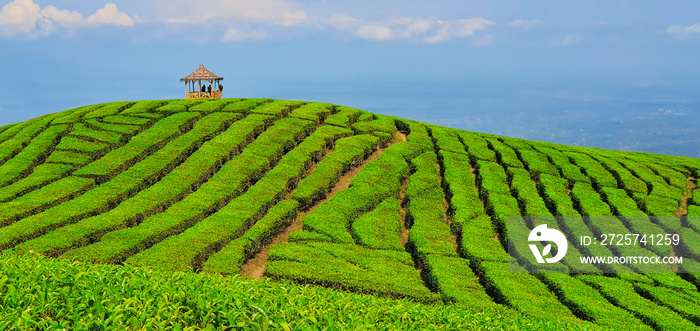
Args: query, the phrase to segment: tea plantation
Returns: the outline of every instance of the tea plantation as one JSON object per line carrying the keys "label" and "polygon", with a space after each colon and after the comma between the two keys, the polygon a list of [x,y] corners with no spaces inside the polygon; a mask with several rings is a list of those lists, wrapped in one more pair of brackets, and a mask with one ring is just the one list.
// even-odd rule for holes
{"label": "tea plantation", "polygon": [[[160,329],[167,330],[224,329],[537,329],[691,330],[700,328],[700,274],[685,271],[697,270],[700,259],[700,217],[700,191],[696,190],[700,167],[699,159],[558,145],[451,129],[324,103],[262,99],[122,101],[76,108],[0,128],[0,329]],[[560,230],[569,238],[568,256],[655,254],[684,257],[684,263],[669,273],[642,273],[633,266],[615,264],[561,265],[561,273],[514,273],[509,270],[508,238],[509,216],[547,216],[549,227]],[[682,245],[640,247],[581,245],[575,238],[609,233],[674,233],[684,238]],[[592,216],[611,216],[602,221]]]}

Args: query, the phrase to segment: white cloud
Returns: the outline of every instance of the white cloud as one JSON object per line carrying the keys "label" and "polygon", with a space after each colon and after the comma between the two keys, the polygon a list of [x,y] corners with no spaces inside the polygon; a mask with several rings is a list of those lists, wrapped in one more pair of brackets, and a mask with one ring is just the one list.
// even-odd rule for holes
{"label": "white cloud", "polygon": [[387,26],[377,25],[363,25],[358,27],[357,31],[360,37],[364,39],[383,41],[391,40],[395,36],[391,28]]}
{"label": "white cloud", "polygon": [[439,30],[432,36],[428,37],[425,37],[423,40],[424,42],[430,44],[442,42],[448,40],[451,32],[452,32],[452,27],[449,23],[445,23],[441,21],[439,23],[441,26]]}
{"label": "white cloud", "polygon": [[284,26],[292,26],[300,24],[308,20],[308,19],[304,11],[298,10],[299,11],[291,12],[286,12],[282,13],[282,20],[278,23]]}
{"label": "white cloud", "polygon": [[568,35],[566,35],[560,42],[559,40],[559,45],[565,46],[572,45],[580,43],[580,37],[576,35],[570,34]]}
{"label": "white cloud", "polygon": [[413,20],[408,23],[406,27],[406,29],[409,33],[416,34],[422,34],[428,32],[434,25],[432,21],[428,19],[416,19],[418,20]]}
{"label": "white cloud", "polygon": [[667,34],[678,36],[680,37],[683,36],[695,35],[696,34],[700,35],[700,23],[696,23],[696,24],[686,27],[684,27],[680,25],[674,25],[669,27],[666,31]]}
{"label": "white cloud", "polygon": [[115,4],[109,3],[92,15],[85,19],[79,12],[63,9],[59,9],[51,5],[41,9],[39,5],[30,0],[14,0],[3,7],[0,13],[0,35],[8,37],[23,35],[33,38],[49,35],[59,27],[70,29],[91,27],[101,25],[133,26],[135,22],[139,21],[137,16],[132,17],[122,12],[120,12]]}
{"label": "white cloud", "polygon": [[23,34],[30,33],[35,27],[40,11],[40,7],[31,0],[16,0],[5,5],[0,13],[0,33],[11,36],[19,34]]}
{"label": "white cloud", "polygon": [[261,23],[288,26],[293,26],[301,24],[309,20],[306,14],[296,2],[284,0],[201,0],[197,1],[185,0],[161,0],[160,11],[160,15],[165,22],[178,22],[184,20],[189,20],[201,23],[210,22],[230,24],[234,22]]}
{"label": "white cloud", "polygon": [[530,29],[535,27],[541,25],[545,24],[545,22],[535,19],[536,20],[525,20],[517,19],[508,24],[508,25],[512,27],[526,29]]}
{"label": "white cloud", "polygon": [[231,26],[226,32],[221,41],[228,42],[240,41],[249,40],[261,40],[267,38],[267,32],[259,30],[251,31],[242,31]]}
{"label": "white cloud", "polygon": [[353,29],[360,25],[361,21],[357,19],[342,13],[338,14],[334,14],[328,19],[321,20],[325,23],[339,30],[346,30]]}
{"label": "white cloud", "polygon": [[109,24],[121,26],[134,26],[134,20],[126,14],[119,11],[116,5],[112,3],[107,3],[103,8],[99,9],[96,13],[92,15],[87,18],[87,22],[94,24]]}
{"label": "white cloud", "polygon": [[454,33],[456,37],[470,37],[474,36],[475,32],[480,30],[484,30],[488,26],[494,24],[493,22],[480,18],[472,18],[470,19],[461,19],[454,22],[455,29]]}
{"label": "white cloud", "polygon": [[453,38],[465,38],[474,37],[477,31],[483,30],[495,23],[481,18],[462,19],[450,21],[442,21],[435,17],[421,18],[399,17],[393,17],[387,20],[367,20],[356,18],[341,13],[319,21],[341,31],[355,31],[359,38],[378,41],[401,40],[408,40],[430,44],[443,42]]}
{"label": "white cloud", "polygon": [[84,24],[83,18],[81,14],[75,11],[64,10],[60,10],[53,6],[50,5],[41,10],[40,15],[46,22],[55,22],[68,27],[76,27]]}

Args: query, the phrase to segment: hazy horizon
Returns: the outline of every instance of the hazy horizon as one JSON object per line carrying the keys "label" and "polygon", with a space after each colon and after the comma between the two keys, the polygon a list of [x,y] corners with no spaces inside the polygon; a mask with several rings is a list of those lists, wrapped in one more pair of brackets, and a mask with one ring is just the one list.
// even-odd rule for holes
{"label": "hazy horizon", "polygon": [[225,97],[260,97],[322,101],[457,128],[537,140],[594,147],[700,157],[700,88],[697,83],[700,73],[695,54],[700,53],[700,2],[684,1],[669,3],[612,1],[572,2],[533,2],[526,6],[514,1],[373,1],[208,0],[192,3],[185,1],[149,1],[79,2],[67,0],[7,0],[0,4],[0,61],[5,62],[4,79],[0,80],[0,126],[87,104],[124,100],[184,98],[184,89],[179,80],[202,64],[224,78]]}

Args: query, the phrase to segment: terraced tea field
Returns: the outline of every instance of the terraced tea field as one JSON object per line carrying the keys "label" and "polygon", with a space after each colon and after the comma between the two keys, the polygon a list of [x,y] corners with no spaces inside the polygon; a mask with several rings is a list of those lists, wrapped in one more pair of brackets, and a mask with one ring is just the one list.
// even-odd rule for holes
{"label": "terraced tea field", "polygon": [[[687,273],[700,259],[700,210],[696,179],[700,174],[700,159],[622,152],[536,142],[446,128],[330,104],[268,99],[224,99],[215,101],[185,100],[118,102],[76,108],[0,128],[0,244],[7,269],[0,269],[0,293],[23,289],[20,277],[10,277],[12,260],[33,261],[30,252],[61,260],[121,266],[103,270],[106,284],[129,267],[153,267],[158,272],[195,272],[199,278],[239,274],[265,280],[262,284],[285,284],[306,294],[308,284],[334,289],[324,293],[358,292],[414,307],[439,307],[381,313],[389,321],[398,313],[408,314],[391,328],[418,328],[459,327],[575,328],[687,330],[700,327],[700,273]],[[619,232],[679,234],[684,240],[680,246],[650,247],[657,254],[683,255],[685,263],[673,272],[643,274],[624,265],[590,264],[585,267],[562,264],[562,273],[509,273],[508,236],[509,216],[548,216],[550,228],[561,230],[571,241],[567,254],[573,257],[627,252],[618,246],[582,245],[571,238],[600,235],[617,228]],[[254,322],[278,328],[313,326],[300,315],[267,316],[285,309],[266,311],[264,299],[248,320],[202,314],[184,298],[176,315],[158,311],[141,320],[136,310],[126,313],[77,317],[32,305],[31,300],[0,294],[0,327],[32,328],[62,324],[115,327],[127,322],[137,330],[157,315],[160,327],[242,327]],[[424,324],[411,318],[428,316],[421,309],[456,309],[469,312],[482,312],[503,324],[483,325],[478,314],[451,316]],[[594,218],[558,218],[554,216],[619,216],[604,224]],[[93,299],[84,309],[98,309]],[[33,319],[46,324],[22,324]],[[18,274],[31,275],[30,267]]]}

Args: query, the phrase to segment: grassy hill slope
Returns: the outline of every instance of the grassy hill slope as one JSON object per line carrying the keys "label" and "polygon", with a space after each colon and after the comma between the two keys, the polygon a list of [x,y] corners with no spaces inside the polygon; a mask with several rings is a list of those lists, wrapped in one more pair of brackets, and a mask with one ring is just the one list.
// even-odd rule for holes
{"label": "grassy hill slope", "polygon": [[[116,102],[72,109],[0,128],[0,246],[5,267],[0,273],[0,320],[28,328],[65,327],[117,326],[127,322],[133,327],[235,327],[265,324],[277,328],[305,328],[317,323],[348,328],[384,322],[387,328],[455,327],[691,329],[700,325],[700,273],[641,274],[633,265],[563,265],[561,274],[510,273],[508,269],[508,225],[510,216],[541,216],[570,239],[568,257],[628,252],[626,248],[576,245],[579,235],[599,236],[607,231],[680,234],[685,244],[650,248],[656,254],[685,256],[688,269],[700,258],[700,223],[691,216],[700,216],[700,199],[692,199],[700,169],[699,159],[566,146],[450,129],[329,104],[267,99],[226,99],[213,101],[191,100]],[[174,313],[139,308],[160,289],[170,294],[160,304],[173,305]],[[136,301],[124,308],[115,290],[120,279],[134,279],[139,290],[120,293]],[[62,297],[76,304],[64,310],[51,295],[78,286],[88,294]],[[553,216],[622,216],[602,223],[592,218],[558,219]],[[239,275],[269,279],[262,283],[219,275]],[[199,282],[216,294],[207,296],[191,285]],[[86,274],[97,274],[102,281],[77,281]],[[83,262],[123,265],[91,267]],[[327,308],[303,310],[312,302]],[[49,261],[27,252],[63,259]],[[328,308],[334,297],[344,306]],[[349,291],[389,298],[343,294]],[[156,277],[151,285],[142,284],[147,277]],[[44,324],[33,326],[30,321],[42,320]],[[54,270],[69,270],[62,277]],[[329,290],[301,285],[316,284]],[[533,228],[531,219],[521,225]]]}

